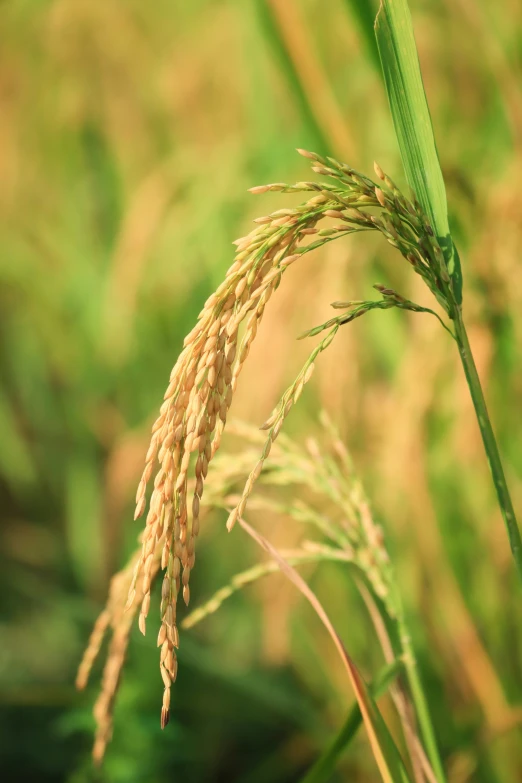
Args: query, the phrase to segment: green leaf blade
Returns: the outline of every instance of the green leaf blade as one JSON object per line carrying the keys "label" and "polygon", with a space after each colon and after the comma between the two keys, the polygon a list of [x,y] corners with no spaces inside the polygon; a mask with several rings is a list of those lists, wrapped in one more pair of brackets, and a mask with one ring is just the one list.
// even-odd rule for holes
{"label": "green leaf blade", "polygon": [[386,89],[406,177],[418,200],[433,226],[445,257],[457,301],[461,302],[462,283],[459,258],[450,236],[446,192],[421,73],[414,35],[412,22],[407,0],[382,0],[375,22],[375,30]]}
{"label": "green leaf blade", "polygon": [[[358,703],[355,703],[349,713],[348,717],[333,741],[306,774],[300,783],[327,783],[335,772],[338,761],[349,745],[363,722],[363,718]],[[396,660],[390,664],[386,665],[368,687],[370,695],[374,700],[386,692],[402,668],[402,661]]]}

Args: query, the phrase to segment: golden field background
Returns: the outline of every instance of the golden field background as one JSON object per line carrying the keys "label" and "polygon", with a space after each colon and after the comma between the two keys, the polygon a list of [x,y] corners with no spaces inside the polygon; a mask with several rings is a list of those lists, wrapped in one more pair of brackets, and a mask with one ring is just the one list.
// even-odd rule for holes
{"label": "golden field background", "polygon": [[[253,218],[294,202],[295,197],[273,193],[254,197],[246,192],[252,185],[309,178],[307,162],[295,153],[296,146],[327,152],[371,174],[374,159],[402,185],[400,160],[365,12],[377,5],[337,0],[155,0],[13,0],[0,5],[0,490],[2,521],[0,532],[0,765],[9,780],[128,783],[173,781],[296,782],[340,726],[353,698],[330,641],[291,585],[274,575],[231,600],[202,626],[182,634],[172,725],[161,734],[157,715],[162,694],[153,636],[134,635],[116,714],[114,739],[101,772],[93,770],[89,756],[93,725],[90,713],[98,682],[80,696],[73,688],[75,670],[94,618],[104,602],[109,578],[131,552],[139,527],[132,523],[132,504],[153,419],[185,335],[232,260],[232,240],[248,232]],[[317,410],[325,408],[338,425],[387,534],[415,635],[414,641],[451,781],[516,781],[522,774],[522,668],[521,597],[458,356],[435,318],[392,311],[368,316],[345,328],[320,360],[310,386],[287,424],[296,440],[318,431]],[[411,0],[423,73],[448,191],[452,224],[463,264],[470,336],[491,410],[516,508],[522,509],[522,288],[519,271],[522,236],[522,5],[516,0]],[[328,318],[332,300],[371,297],[373,283],[385,283],[424,305],[428,296],[394,251],[371,237],[335,243],[295,264],[271,303],[240,381],[232,415],[261,425],[309,353],[310,343],[295,341],[300,332]],[[370,678],[382,659],[363,605],[343,567],[326,565],[304,571],[364,674]],[[239,530],[227,537],[222,516],[207,518],[191,584],[194,607],[260,556]],[[339,780],[368,781],[376,774],[363,731],[339,768]],[[253,514],[252,519],[277,546],[292,546],[300,534],[297,527]],[[381,709],[393,725],[393,709],[385,697]]]}

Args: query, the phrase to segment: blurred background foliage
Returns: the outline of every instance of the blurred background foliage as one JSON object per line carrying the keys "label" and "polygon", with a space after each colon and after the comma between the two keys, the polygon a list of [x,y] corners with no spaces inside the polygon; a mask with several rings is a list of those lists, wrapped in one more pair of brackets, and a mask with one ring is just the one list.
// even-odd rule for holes
{"label": "blurred background foliage", "polygon": [[[334,649],[310,610],[281,576],[272,576],[235,597],[197,629],[183,633],[172,723],[161,733],[158,716],[161,692],[153,627],[145,639],[135,632],[117,708],[114,737],[101,772],[91,768],[92,706],[98,683],[79,696],[73,688],[75,670],[94,618],[105,600],[109,577],[128,557],[138,531],[130,513],[151,426],[174,362],[204,300],[219,283],[232,260],[231,240],[247,232],[252,218],[293,202],[291,196],[246,194],[251,185],[310,176],[295,146],[328,152],[371,174],[374,158],[400,183],[404,183],[370,29],[376,2],[337,0],[154,0],[11,0],[0,5],[0,503],[0,767],[3,779],[50,782],[297,781],[341,724],[353,700]],[[412,624],[424,679],[452,782],[522,780],[522,666],[521,599],[458,356],[434,318],[391,311],[368,316],[343,331],[320,360],[314,379],[287,426],[298,439],[317,430],[317,407],[326,408],[342,432],[389,539]],[[522,288],[519,270],[522,239],[522,4],[517,0],[412,0],[417,41],[449,196],[452,223],[463,260],[470,336],[486,389],[516,507],[522,510]],[[424,305],[427,294],[392,250],[370,236],[328,245],[295,266],[274,298],[238,387],[232,414],[260,425],[292,378],[311,346],[294,340],[299,333],[326,318],[333,299],[366,298],[375,282],[388,284]],[[361,601],[342,565],[325,565],[305,572],[365,676],[372,677],[382,658]],[[204,525],[192,587],[194,606],[259,557],[239,529],[228,537],[218,514]],[[377,775],[363,732],[339,767],[339,780],[368,781]],[[293,546],[299,534],[291,525],[251,515],[275,545]],[[384,697],[380,707],[393,726],[392,704]]]}

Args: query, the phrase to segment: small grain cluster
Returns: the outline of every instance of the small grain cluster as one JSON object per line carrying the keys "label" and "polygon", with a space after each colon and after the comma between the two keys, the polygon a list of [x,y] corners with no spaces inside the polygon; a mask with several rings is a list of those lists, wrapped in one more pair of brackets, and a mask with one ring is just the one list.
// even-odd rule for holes
{"label": "small grain cluster", "polygon": [[[139,549],[126,566],[112,578],[106,607],[99,616],[95,624],[77,674],[76,685],[80,690],[86,686],[94,662],[99,653],[105,635],[110,629],[111,635],[107,656],[103,671],[101,690],[94,707],[94,715],[96,723],[96,734],[93,749],[94,760],[98,763],[102,760],[108,743],[112,737],[114,703],[119,686],[121,673],[125,661],[131,628],[143,598],[140,587],[136,592],[132,605],[128,605],[128,596],[134,570],[140,554]],[[161,550],[158,545],[151,568],[151,579],[155,578],[159,570]]]}
{"label": "small grain cluster", "polygon": [[[282,434],[271,451],[270,460],[259,475],[263,485],[249,503],[249,509],[264,516],[278,515],[282,519],[295,521],[305,530],[305,537],[299,547],[281,554],[292,565],[337,561],[353,563],[365,576],[373,592],[383,603],[390,618],[397,616],[392,565],[386,548],[382,529],[375,521],[361,483],[354,470],[345,447],[325,413],[321,414],[322,434],[320,439],[308,438],[304,445]],[[263,436],[257,429],[245,423],[232,421],[229,429],[231,434],[240,438],[242,444],[250,444],[253,448],[244,448],[231,459],[226,453],[217,459],[212,475],[209,503],[226,508],[237,507],[242,498],[226,492],[241,480],[263,442]],[[275,561],[267,561],[235,576],[230,584],[222,588],[204,604],[183,619],[182,628],[190,628],[220,608],[222,603],[241,588],[280,568]]]}

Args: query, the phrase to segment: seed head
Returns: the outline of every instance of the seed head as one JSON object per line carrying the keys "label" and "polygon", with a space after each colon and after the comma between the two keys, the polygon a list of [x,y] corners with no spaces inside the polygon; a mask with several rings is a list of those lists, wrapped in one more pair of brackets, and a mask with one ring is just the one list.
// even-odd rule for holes
{"label": "seed head", "polygon": [[[240,374],[255,339],[268,302],[279,285],[286,269],[305,253],[348,232],[376,229],[393,245],[397,246],[440,299],[448,273],[437,252],[431,228],[419,205],[404,198],[376,163],[374,167],[378,178],[386,183],[393,195],[385,194],[374,182],[341,163],[301,149],[299,153],[313,162],[313,171],[336,179],[335,183],[300,182],[295,187],[278,182],[251,188],[251,193],[310,191],[317,193],[299,207],[280,210],[259,219],[253,231],[235,241],[236,257],[216,291],[207,299],[173,369],[153,430],[136,496],[135,519],[147,512],[140,540],[140,551],[131,564],[113,579],[106,609],[97,621],[78,674],[78,686],[83,688],[107,627],[113,628],[113,634],[95,713],[98,726],[94,754],[100,759],[112,731],[112,706],[126,652],[131,625],[137,614],[140,631],[145,634],[150,605],[150,588],[159,571],[163,571],[160,610],[160,626],[157,642],[160,651],[160,672],[164,686],[161,726],[167,725],[170,707],[170,691],[178,670],[175,650],[180,642],[175,618],[179,593],[188,605],[190,598],[190,576],[196,560],[196,541],[200,530],[203,494],[210,464],[219,448]],[[365,313],[364,307],[342,315],[310,331],[315,335],[327,328],[331,330],[312,353],[305,366],[264,426],[267,434],[260,459],[249,475],[242,496],[230,513],[226,526],[229,531],[243,514],[250,495],[285,421],[311,377],[318,354],[327,348],[341,324]],[[344,221],[341,226],[320,230],[315,225],[325,217]],[[384,209],[380,219],[363,210],[377,203]],[[307,244],[299,243],[310,234],[315,238]],[[147,488],[152,479],[153,488],[147,503]],[[415,241],[419,258],[410,252]]]}

